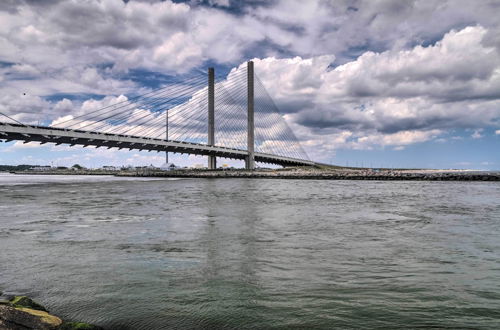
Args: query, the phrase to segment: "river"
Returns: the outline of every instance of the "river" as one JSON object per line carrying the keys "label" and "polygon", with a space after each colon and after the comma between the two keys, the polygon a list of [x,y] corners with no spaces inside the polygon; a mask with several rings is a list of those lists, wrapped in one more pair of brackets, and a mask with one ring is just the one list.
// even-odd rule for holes
{"label": "river", "polygon": [[93,176],[31,176],[0,174],[0,290],[7,294],[25,294],[45,305],[52,313],[65,319],[89,322],[111,329],[258,329],[415,328],[419,327],[492,329],[500,327],[500,182],[430,182],[282,180],[262,179],[158,179]]}

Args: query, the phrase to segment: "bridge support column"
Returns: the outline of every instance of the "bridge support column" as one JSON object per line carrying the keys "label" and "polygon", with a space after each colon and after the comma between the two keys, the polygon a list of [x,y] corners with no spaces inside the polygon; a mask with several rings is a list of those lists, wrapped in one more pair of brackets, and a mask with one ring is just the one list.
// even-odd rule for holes
{"label": "bridge support column", "polygon": [[247,145],[248,155],[245,159],[245,166],[247,170],[252,170],[255,168],[254,147],[254,63],[250,60],[247,64],[247,116],[248,120],[247,129]]}
{"label": "bridge support column", "polygon": [[[214,90],[214,68],[209,68],[208,71],[208,145],[212,147],[215,143],[215,126],[214,99],[215,95]],[[208,155],[208,169],[216,169],[216,157],[212,155]]]}
{"label": "bridge support column", "polygon": [[209,155],[208,158],[208,168],[211,169],[215,169],[217,168],[216,161],[216,156]]}

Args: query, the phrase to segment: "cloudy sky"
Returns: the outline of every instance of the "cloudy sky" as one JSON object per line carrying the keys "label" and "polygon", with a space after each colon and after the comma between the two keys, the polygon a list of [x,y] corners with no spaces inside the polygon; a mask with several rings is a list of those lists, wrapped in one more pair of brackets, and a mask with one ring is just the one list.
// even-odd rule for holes
{"label": "cloudy sky", "polygon": [[[412,0],[258,1],[210,0],[206,1],[39,0],[2,0],[0,4],[0,112],[10,115],[23,122],[50,124],[64,116],[80,113],[111,98],[119,99],[160,87],[175,77],[185,77],[214,66],[218,75],[223,77],[253,58],[256,72],[311,159],[349,166],[500,169],[500,1]],[[164,155],[143,152],[75,148],[10,142],[0,144],[0,164],[39,164],[99,166],[105,164],[161,165]],[[202,157],[173,156],[177,164],[206,163]]]}

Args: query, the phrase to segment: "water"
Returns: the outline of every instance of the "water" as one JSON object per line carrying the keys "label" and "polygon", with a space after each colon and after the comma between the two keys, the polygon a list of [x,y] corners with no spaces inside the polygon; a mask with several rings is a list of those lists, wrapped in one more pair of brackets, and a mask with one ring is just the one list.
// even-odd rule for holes
{"label": "water", "polygon": [[228,179],[182,179],[176,180],[70,176],[17,176],[0,174],[0,289],[7,294],[26,294],[43,303],[51,312],[66,319],[91,322],[111,329],[277,329],[386,328],[419,327],[493,329],[500,327],[500,184],[493,182],[401,182]]}

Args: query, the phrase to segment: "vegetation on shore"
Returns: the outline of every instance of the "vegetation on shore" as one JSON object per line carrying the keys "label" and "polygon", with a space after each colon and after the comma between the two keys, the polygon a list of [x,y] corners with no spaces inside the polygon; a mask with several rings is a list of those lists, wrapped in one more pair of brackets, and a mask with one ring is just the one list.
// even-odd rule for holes
{"label": "vegetation on shore", "polygon": [[28,170],[33,167],[30,165],[22,164],[24,165],[0,165],[0,172],[20,171],[23,171]]}

